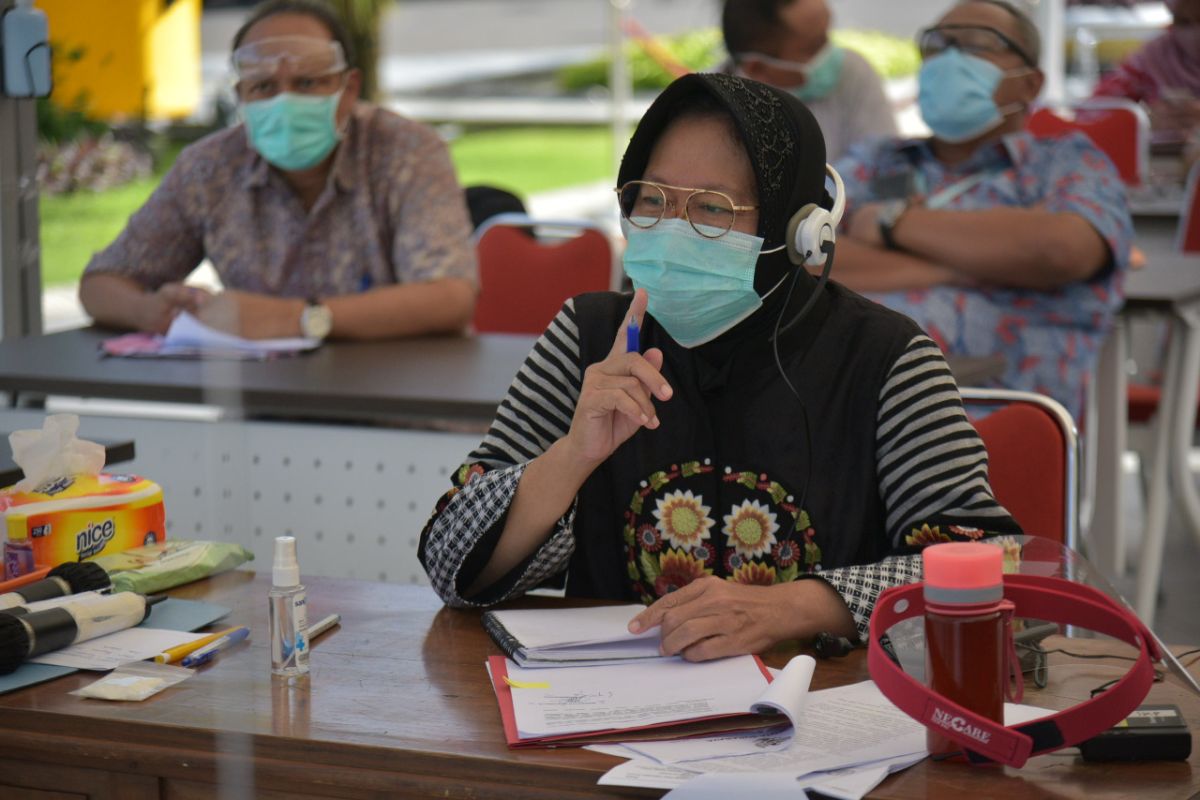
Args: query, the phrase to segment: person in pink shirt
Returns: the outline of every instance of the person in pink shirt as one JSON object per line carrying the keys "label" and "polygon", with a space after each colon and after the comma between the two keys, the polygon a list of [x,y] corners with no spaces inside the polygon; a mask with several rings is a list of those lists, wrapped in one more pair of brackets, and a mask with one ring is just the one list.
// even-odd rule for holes
{"label": "person in pink shirt", "polygon": [[1148,43],[1103,77],[1093,92],[1095,97],[1120,97],[1146,104],[1157,139],[1161,141],[1183,141],[1200,129],[1200,0],[1167,0],[1174,17],[1173,24],[1161,35]]}

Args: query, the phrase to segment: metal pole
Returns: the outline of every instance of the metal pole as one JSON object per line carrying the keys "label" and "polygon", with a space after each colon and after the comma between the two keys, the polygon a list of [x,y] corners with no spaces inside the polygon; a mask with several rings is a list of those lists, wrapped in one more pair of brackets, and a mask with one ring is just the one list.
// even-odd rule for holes
{"label": "metal pole", "polygon": [[1066,98],[1065,83],[1065,21],[1064,0],[1035,0],[1034,17],[1040,30],[1043,45],[1042,49],[1041,68],[1045,76],[1045,83],[1042,94],[1042,102],[1048,105],[1061,104]]}
{"label": "metal pole", "polygon": [[[42,330],[38,195],[36,172],[37,125],[35,100],[0,97],[0,340],[40,334]],[[15,0],[0,0],[0,15],[13,5]]]}
{"label": "metal pole", "polygon": [[630,136],[630,127],[627,114],[632,95],[629,71],[624,56],[624,39],[622,23],[632,4],[632,0],[609,0],[609,42],[610,60],[609,81],[612,106],[612,141],[614,177],[619,169],[620,162]]}

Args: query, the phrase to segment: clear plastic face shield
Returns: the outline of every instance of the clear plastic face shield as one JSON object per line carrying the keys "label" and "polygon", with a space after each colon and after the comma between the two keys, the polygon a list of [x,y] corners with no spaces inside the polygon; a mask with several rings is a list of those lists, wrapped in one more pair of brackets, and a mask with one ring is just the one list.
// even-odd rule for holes
{"label": "clear plastic face shield", "polygon": [[236,79],[238,96],[241,101],[248,102],[269,99],[283,92],[316,96],[336,94],[344,85],[344,74],[348,67],[343,50],[338,42],[314,37],[287,36],[263,39],[239,47],[232,55],[232,65]]}

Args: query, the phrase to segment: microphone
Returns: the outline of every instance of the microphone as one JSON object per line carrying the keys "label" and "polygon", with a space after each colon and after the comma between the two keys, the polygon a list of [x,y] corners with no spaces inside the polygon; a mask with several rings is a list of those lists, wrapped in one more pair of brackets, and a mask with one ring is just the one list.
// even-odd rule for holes
{"label": "microphone", "polygon": [[69,600],[57,607],[22,614],[0,613],[0,675],[12,673],[28,658],[138,625],[148,616],[154,603],[165,599],[165,595],[148,597],[132,592],[120,592],[112,595],[82,595],[78,600]]}
{"label": "microphone", "polygon": [[855,649],[862,646],[862,644],[852,642],[846,637],[835,636],[827,632],[820,632],[814,637],[813,644],[814,653],[818,658],[825,659],[845,656]]}
{"label": "microphone", "polygon": [[52,569],[43,579],[27,584],[12,592],[0,595],[0,610],[26,605],[30,603],[91,591],[98,591],[110,588],[111,581],[107,572],[97,564],[89,562],[66,562]]}

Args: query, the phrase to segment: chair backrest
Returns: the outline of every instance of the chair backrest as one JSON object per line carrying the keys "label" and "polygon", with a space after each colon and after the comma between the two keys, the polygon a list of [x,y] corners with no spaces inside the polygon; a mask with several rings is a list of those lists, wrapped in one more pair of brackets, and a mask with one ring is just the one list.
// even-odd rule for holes
{"label": "chair backrest", "polygon": [[1194,254],[1200,253],[1200,160],[1192,166],[1187,178],[1181,211],[1177,239],[1177,248],[1181,253]]}
{"label": "chair backrest", "polygon": [[1097,147],[1108,155],[1126,184],[1132,186],[1141,185],[1148,174],[1150,133],[1148,116],[1141,107],[1127,100],[1105,98],[1101,100],[1093,100],[1070,109],[1058,111],[1043,107],[1038,109],[1028,117],[1026,127],[1034,136],[1055,138],[1076,130],[1087,135]]}
{"label": "chair backrest", "polygon": [[612,250],[607,237],[597,229],[587,228],[573,238],[560,242],[544,243],[528,235],[528,224],[540,227],[541,223],[530,221],[520,227],[507,222],[488,224],[478,233],[477,246],[480,288],[474,316],[474,329],[479,332],[541,334],[568,298],[586,292],[610,289],[612,278]]}
{"label": "chair backrest", "polygon": [[997,409],[974,423],[988,451],[990,483],[997,500],[1004,505],[1027,534],[1044,536],[1078,550],[1079,524],[1079,441],[1074,422],[1064,407],[1053,399],[1036,393],[997,389],[961,388],[967,408],[978,405]]}

